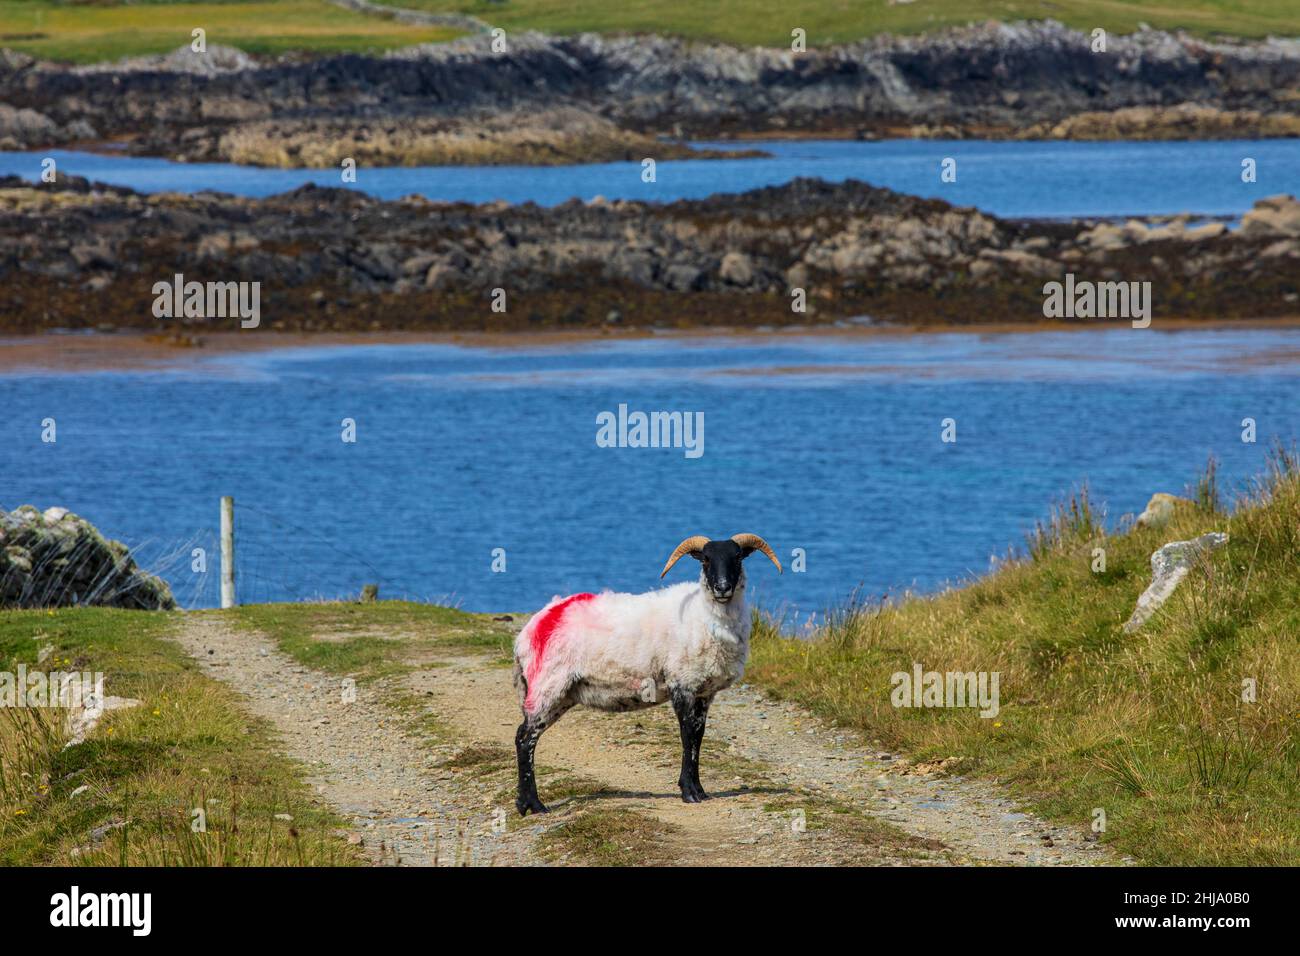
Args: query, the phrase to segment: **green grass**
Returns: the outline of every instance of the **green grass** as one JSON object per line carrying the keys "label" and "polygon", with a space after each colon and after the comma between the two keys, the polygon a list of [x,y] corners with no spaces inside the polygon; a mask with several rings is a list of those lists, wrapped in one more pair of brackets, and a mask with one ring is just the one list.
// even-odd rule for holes
{"label": "green grass", "polygon": [[[163,638],[178,622],[178,615],[99,609],[65,609],[54,611],[6,611],[0,618],[0,670],[14,672],[20,662],[34,669],[104,672],[106,694],[141,699],[142,707],[109,712],[85,742],[66,749],[63,711],[33,708],[0,708],[0,865],[341,865],[361,862],[357,852],[334,834],[344,821],[314,803],[300,776],[301,767],[274,752],[268,725],[245,715],[233,690],[204,676],[178,646]],[[207,832],[193,832],[194,809],[205,809]],[[42,649],[49,649],[45,663],[37,663]]]}
{"label": "green grass", "polygon": [[[1030,556],[968,586],[932,598],[844,611],[810,642],[782,638],[772,621],[759,618],[749,676],[763,686],[918,759],[963,758],[963,769],[1005,780],[1040,812],[1061,821],[1089,828],[1099,807],[1107,817],[1102,840],[1146,863],[1166,865],[1300,865],[1300,610],[1300,475],[1294,458],[1279,452],[1264,491],[1228,515],[1217,508],[1215,491],[1202,481],[1199,503],[1180,506],[1170,527],[1107,535],[1093,524],[1085,502],[1075,500],[1032,536]],[[928,671],[999,672],[1001,713],[982,719],[975,709],[895,708],[891,703],[891,674],[910,671],[917,661]],[[1137,634],[1124,635],[1121,628],[1150,579],[1150,553],[1168,541],[1186,539],[1213,530],[1228,530],[1231,542],[1191,572],[1169,602]],[[1242,702],[1242,683],[1256,681],[1258,702]],[[1092,571],[1095,547],[1105,548],[1105,572]]]}
{"label": "green grass", "polygon": [[514,633],[506,623],[493,621],[492,615],[476,614],[440,606],[401,601],[383,601],[368,603],[316,603],[248,605],[226,612],[237,626],[257,631],[274,640],[282,651],[309,667],[368,680],[407,671],[410,666],[409,659],[422,653],[455,650],[492,652],[497,662],[510,662]]}
{"label": "green grass", "polygon": [[444,12],[465,12],[508,30],[534,29],[562,35],[587,31],[671,34],[748,45],[789,47],[793,28],[805,29],[809,46],[841,43],[884,32],[907,34],[986,20],[1056,19],[1083,31],[1101,27],[1115,33],[1131,33],[1142,21],[1160,28],[1184,28],[1199,35],[1222,34],[1253,37],[1300,34],[1300,6],[1292,0],[1183,0],[1175,3],[1129,2],[1125,0],[918,0],[914,3],[890,5],[883,0],[627,0],[616,3],[600,0],[510,0],[500,3],[487,0],[382,0],[388,5]]}
{"label": "green grass", "polygon": [[[811,47],[846,42],[881,33],[910,34],[986,20],[1057,19],[1084,31],[1101,26],[1114,33],[1130,33],[1142,22],[1166,29],[1183,28],[1196,34],[1251,37],[1300,35],[1300,7],[1291,0],[1184,0],[1178,3],[1142,3],[1125,0],[923,0],[891,6],[883,0],[718,0],[700,3],[683,0],[628,0],[618,3],[583,0],[385,0],[391,6],[439,12],[468,13],[509,31],[538,30],[562,35],[582,32],[667,34],[747,45],[789,47],[792,29],[803,28]],[[205,27],[208,42],[235,46],[251,53],[316,52],[375,52],[413,44],[449,40],[459,32],[445,28],[408,26],[385,18],[354,13],[321,0],[255,0],[251,2],[202,2],[73,3],[54,0],[0,0],[0,45],[44,57],[84,63],[169,51],[189,43],[192,28]]]}
{"label": "green grass", "polygon": [[405,25],[385,18],[359,14],[333,5],[324,0],[259,0],[255,2],[205,3],[168,2],[123,5],[115,4],[84,5],[37,0],[0,0],[0,45],[47,59],[84,63],[116,60],[122,57],[169,52],[191,43],[191,30],[201,27],[206,31],[206,44],[232,46],[254,54],[278,54],[291,51],[324,52],[376,52],[423,43],[445,41],[460,34],[455,30]]}

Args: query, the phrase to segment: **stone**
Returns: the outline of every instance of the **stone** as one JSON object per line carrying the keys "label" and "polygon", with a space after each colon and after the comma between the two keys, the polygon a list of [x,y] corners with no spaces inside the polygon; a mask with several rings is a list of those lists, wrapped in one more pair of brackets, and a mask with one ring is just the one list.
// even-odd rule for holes
{"label": "stone", "polygon": [[1057,263],[1027,251],[1011,249],[1007,250],[986,249],[981,251],[980,258],[1008,264],[1020,272],[1030,275],[1045,277],[1059,276],[1062,270]]}
{"label": "stone", "polygon": [[1251,209],[1243,215],[1240,228],[1241,234],[1245,236],[1264,235],[1277,235],[1300,236],[1300,202],[1290,195],[1283,194],[1273,196],[1257,201]]}
{"label": "stone", "polygon": [[703,275],[700,269],[692,265],[684,263],[674,263],[665,270],[664,283],[670,289],[676,291],[689,291],[696,288]]}
{"label": "stone", "polygon": [[1095,250],[1117,249],[1125,246],[1126,234],[1125,230],[1110,224],[1102,223],[1078,235],[1077,241]]}
{"label": "stone", "polygon": [[719,276],[725,282],[738,286],[749,286],[754,280],[754,269],[752,261],[749,256],[739,252],[732,251],[725,254],[721,261],[719,269]]}
{"label": "stone", "polygon": [[1138,630],[1168,599],[1195,564],[1206,554],[1225,545],[1229,540],[1226,532],[1211,532],[1191,540],[1170,542],[1152,553],[1151,562],[1153,575],[1152,582],[1138,599],[1134,612],[1124,626],[1124,633],[1130,634]]}
{"label": "stone", "polygon": [[1226,224],[1219,222],[1213,223],[1207,223],[1197,227],[1187,229],[1183,232],[1181,237],[1186,241],[1196,242],[1220,237],[1227,232]]}
{"label": "stone", "polygon": [[1192,503],[1187,499],[1165,493],[1156,493],[1150,499],[1145,509],[1137,518],[1135,523],[1139,527],[1162,527],[1168,524],[1173,516],[1177,505]]}
{"label": "stone", "polygon": [[63,749],[67,749],[83,742],[99,723],[105,714],[115,710],[129,709],[141,705],[142,701],[137,699],[114,696],[106,696],[102,702],[102,707],[97,700],[95,706],[75,708],[68,714],[67,729],[69,738]]}

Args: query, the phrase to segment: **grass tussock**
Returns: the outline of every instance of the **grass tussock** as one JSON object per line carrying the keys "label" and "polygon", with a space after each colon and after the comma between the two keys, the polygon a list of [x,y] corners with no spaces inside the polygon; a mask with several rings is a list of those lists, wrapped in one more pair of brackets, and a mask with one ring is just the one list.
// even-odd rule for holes
{"label": "grass tussock", "polygon": [[515,753],[506,747],[492,744],[475,744],[463,748],[453,755],[439,764],[440,767],[459,772],[463,772],[475,777],[488,776],[507,769],[513,769],[515,762]]}
{"label": "grass tussock", "polygon": [[[1146,863],[1199,865],[1300,864],[1300,656],[1295,653],[1300,624],[1300,466],[1294,453],[1278,448],[1261,480],[1228,511],[1223,507],[1212,462],[1195,487],[1193,504],[1178,507],[1169,525],[1106,535],[1084,490],[1030,535],[1028,554],[967,587],[928,598],[842,610],[810,641],[783,637],[776,622],[758,617],[750,673],[762,685],[920,759],[963,758],[965,768],[1002,778],[1045,814],[1086,828],[1105,813],[1104,841]],[[891,677],[917,663],[927,671],[999,673],[1000,712],[982,719],[977,708],[894,707]],[[1121,630],[1150,579],[1150,553],[1170,541],[1189,539],[1210,531],[1228,531],[1230,543],[1200,560],[1166,605],[1138,632],[1125,636]]]}
{"label": "grass tussock", "polygon": [[648,815],[628,808],[597,808],[583,811],[579,815],[548,830],[539,838],[538,847],[543,856],[552,860],[563,858],[567,861],[599,866],[638,866],[662,864],[667,858],[663,845],[664,839],[678,832],[678,828]]}
{"label": "grass tussock", "polygon": [[138,707],[109,711],[85,741],[67,748],[67,713],[59,708],[0,707],[0,865],[342,865],[361,862],[357,852],[335,834],[344,822],[313,802],[295,763],[274,753],[267,726],[244,715],[234,691],[202,675],[177,646],[163,639],[176,620],[173,615],[81,608],[52,611],[15,611],[0,618],[0,670],[15,671],[19,663],[41,671],[58,665],[105,674],[105,693],[142,701]]}
{"label": "grass tussock", "polygon": [[762,807],[766,812],[780,814],[783,823],[794,824],[798,814],[798,821],[807,831],[829,830],[853,840],[869,855],[859,862],[868,866],[873,859],[893,865],[898,859],[929,860],[938,859],[947,848],[941,841],[909,833],[848,801],[833,800],[808,793],[801,793],[771,801]]}

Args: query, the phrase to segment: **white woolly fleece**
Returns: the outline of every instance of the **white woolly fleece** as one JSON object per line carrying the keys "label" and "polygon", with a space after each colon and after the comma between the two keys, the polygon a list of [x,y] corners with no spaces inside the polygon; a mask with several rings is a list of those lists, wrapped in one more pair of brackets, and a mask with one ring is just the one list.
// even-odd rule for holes
{"label": "white woolly fleece", "polygon": [[532,674],[523,708],[530,715],[545,714],[569,693],[572,701],[603,710],[630,710],[666,701],[675,686],[697,696],[709,696],[741,679],[748,656],[751,621],[744,599],[745,578],[743,570],[732,600],[724,605],[713,600],[705,590],[703,572],[696,583],[686,582],[643,594],[604,592],[565,607],[542,652],[540,662],[534,662],[534,631],[549,609],[566,598],[556,597],[531,619],[515,640],[515,658],[525,675]]}

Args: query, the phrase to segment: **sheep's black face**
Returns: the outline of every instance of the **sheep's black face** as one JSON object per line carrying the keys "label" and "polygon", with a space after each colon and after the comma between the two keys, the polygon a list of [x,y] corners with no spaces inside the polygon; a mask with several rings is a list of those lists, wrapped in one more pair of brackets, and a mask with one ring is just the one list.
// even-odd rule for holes
{"label": "sheep's black face", "polygon": [[701,562],[706,586],[713,598],[720,603],[728,603],[738,590],[743,589],[743,560],[747,555],[741,547],[731,540],[709,541],[700,551],[691,554]]}

